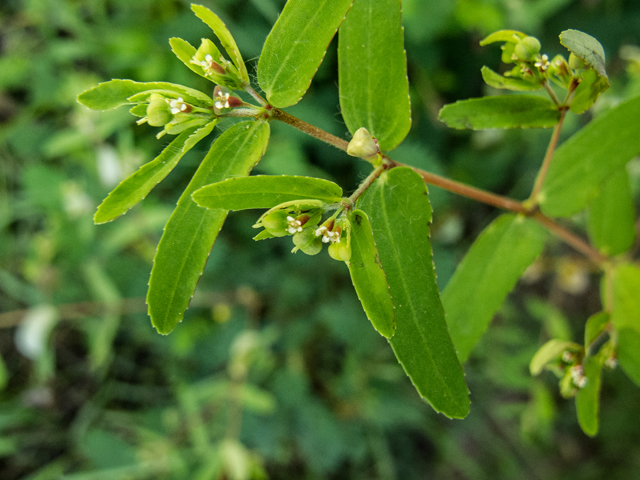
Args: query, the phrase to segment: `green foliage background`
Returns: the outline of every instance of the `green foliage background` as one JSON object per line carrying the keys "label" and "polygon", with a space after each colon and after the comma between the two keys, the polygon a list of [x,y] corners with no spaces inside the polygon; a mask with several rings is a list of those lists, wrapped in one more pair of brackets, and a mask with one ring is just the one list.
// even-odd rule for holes
{"label": "green foliage background", "polygon": [[[593,440],[580,433],[572,403],[560,400],[553,376],[530,377],[527,364],[545,338],[580,339],[586,318],[598,310],[598,285],[584,260],[559,243],[539,263],[506,304],[465,366],[473,410],[465,421],[449,421],[421,402],[383,339],[370,328],[342,263],[290,253],[287,241],[252,242],[257,212],[232,213],[217,242],[185,320],[169,337],[159,336],[149,323],[144,303],[150,266],[162,227],[207,147],[198,145],[145,201],[113,224],[93,226],[94,209],[119,180],[156,155],[168,140],[156,141],[152,127],[137,127],[125,108],[99,114],[76,104],[77,93],[110,78],[175,82],[206,90],[211,85],[182,66],[169,50],[168,37],[179,36],[195,44],[210,33],[182,0],[5,0],[0,7],[0,348],[0,478],[5,479],[214,479],[225,468],[228,478],[321,479],[555,479],[634,478],[640,468],[640,404],[636,387],[617,369],[604,377],[600,434]],[[561,30],[574,27],[597,37],[605,47],[612,87],[599,101],[603,104],[640,92],[640,52],[627,46],[640,44],[640,5],[632,0],[456,0],[404,0],[403,5],[413,116],[411,136],[393,155],[394,159],[517,198],[526,198],[550,136],[549,131],[463,132],[448,130],[435,119],[441,104],[486,93],[480,73],[482,64],[498,69],[499,49],[477,44],[489,32],[509,27],[538,37],[549,56],[563,51],[556,38]],[[271,143],[258,173],[313,175],[337,181],[348,193],[366,173],[365,165],[284,125],[274,125]],[[441,289],[475,236],[498,212],[431,187],[434,257]],[[284,2],[280,0],[203,0],[230,28],[253,74],[260,49]],[[348,136],[338,108],[336,45],[334,41],[307,96],[290,112],[340,137]],[[567,120],[565,138],[588,119],[571,115]],[[629,166],[635,193],[640,185],[640,163],[633,161]]]}

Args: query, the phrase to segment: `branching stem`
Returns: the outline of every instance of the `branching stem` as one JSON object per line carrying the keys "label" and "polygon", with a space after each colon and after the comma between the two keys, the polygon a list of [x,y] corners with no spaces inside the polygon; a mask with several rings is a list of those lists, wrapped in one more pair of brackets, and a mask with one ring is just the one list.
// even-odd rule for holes
{"label": "branching stem", "polygon": [[[352,203],[356,201],[384,170],[401,166],[410,168],[420,175],[425,183],[439,187],[451,192],[501,209],[528,216],[540,223],[556,236],[600,266],[605,265],[608,259],[580,237],[537,210],[534,204],[530,206],[529,201],[521,202],[458,182],[446,178],[393,160],[384,156],[384,163],[373,171],[364,181],[349,199]],[[272,107],[271,118],[284,122],[306,133],[330,144],[346,152],[348,142],[303,121],[277,108]],[[563,107],[560,119],[555,128],[540,171],[530,198],[535,201],[545,177],[552,157],[556,147],[566,112]]]}

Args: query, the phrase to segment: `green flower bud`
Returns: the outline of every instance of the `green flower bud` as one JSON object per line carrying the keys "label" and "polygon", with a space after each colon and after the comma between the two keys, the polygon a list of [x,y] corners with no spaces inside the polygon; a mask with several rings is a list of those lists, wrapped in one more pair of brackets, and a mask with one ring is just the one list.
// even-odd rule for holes
{"label": "green flower bud", "polygon": [[365,158],[365,159],[376,156],[380,151],[378,144],[374,137],[370,134],[366,128],[362,127],[356,131],[352,139],[349,143],[347,149],[348,154],[355,157]]}
{"label": "green flower bud", "polygon": [[328,252],[331,257],[336,260],[346,262],[350,260],[351,256],[351,249],[350,245],[346,242],[335,243],[331,244],[328,248]]}
{"label": "green flower bud", "polygon": [[528,36],[519,41],[515,46],[514,52],[517,57],[522,61],[529,62],[534,61],[537,55],[539,54],[541,47],[540,43],[537,38]]}
{"label": "green flower bud", "polygon": [[167,124],[173,119],[173,115],[171,112],[171,107],[165,98],[157,94],[152,94],[146,111],[146,115],[149,125],[157,127],[165,126]]}
{"label": "green flower bud", "polygon": [[515,44],[510,42],[509,43],[505,43],[501,48],[502,50],[501,59],[503,63],[514,63],[515,59],[514,60],[515,51],[514,53],[515,48]]}
{"label": "green flower bud", "polygon": [[277,237],[285,236],[289,234],[288,229],[289,228],[287,220],[288,212],[285,210],[277,210],[270,213],[263,218],[258,224],[263,227],[271,234]]}
{"label": "green flower bud", "polygon": [[569,57],[569,59],[568,63],[571,69],[574,70],[580,70],[585,68],[585,64],[584,60],[572,53],[571,53]]}

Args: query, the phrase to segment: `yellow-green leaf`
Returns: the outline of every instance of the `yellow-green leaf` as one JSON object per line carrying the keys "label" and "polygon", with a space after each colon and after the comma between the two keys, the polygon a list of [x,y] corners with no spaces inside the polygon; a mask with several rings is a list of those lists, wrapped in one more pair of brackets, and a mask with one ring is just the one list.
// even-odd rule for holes
{"label": "yellow-green leaf", "polygon": [[258,63],[258,82],[271,104],[281,108],[296,104],[306,92],[326,52],[328,46],[352,4],[354,0],[289,0],[267,38]]}

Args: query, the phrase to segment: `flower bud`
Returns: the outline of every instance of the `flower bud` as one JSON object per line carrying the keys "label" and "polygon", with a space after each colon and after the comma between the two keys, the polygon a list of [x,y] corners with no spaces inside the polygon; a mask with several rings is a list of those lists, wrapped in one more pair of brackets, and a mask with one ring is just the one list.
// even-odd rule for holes
{"label": "flower bud", "polygon": [[149,103],[146,112],[147,122],[152,126],[159,127],[164,126],[173,119],[173,115],[171,112],[171,107],[165,98],[157,94],[151,94]]}
{"label": "flower bud", "polygon": [[571,53],[569,57],[569,62],[568,60],[569,65],[572,70],[580,70],[585,68],[585,64],[584,60],[572,53]]}
{"label": "flower bud", "polygon": [[260,222],[260,226],[264,227],[271,235],[278,237],[285,236],[289,233],[288,230],[288,223],[287,219],[288,213],[286,210],[277,210],[270,213],[263,218]]}
{"label": "flower bud", "polygon": [[351,249],[350,245],[346,242],[335,243],[331,244],[328,248],[328,252],[331,257],[336,260],[346,262],[350,260],[351,256]]}
{"label": "flower bud", "polygon": [[517,57],[522,61],[529,62],[533,61],[539,53],[541,48],[540,43],[537,38],[528,36],[518,42],[515,46],[514,52]]}
{"label": "flower bud", "polygon": [[370,134],[366,128],[362,127],[356,131],[352,139],[349,143],[347,149],[347,153],[352,156],[366,159],[377,155],[380,151],[378,144],[374,137]]}

